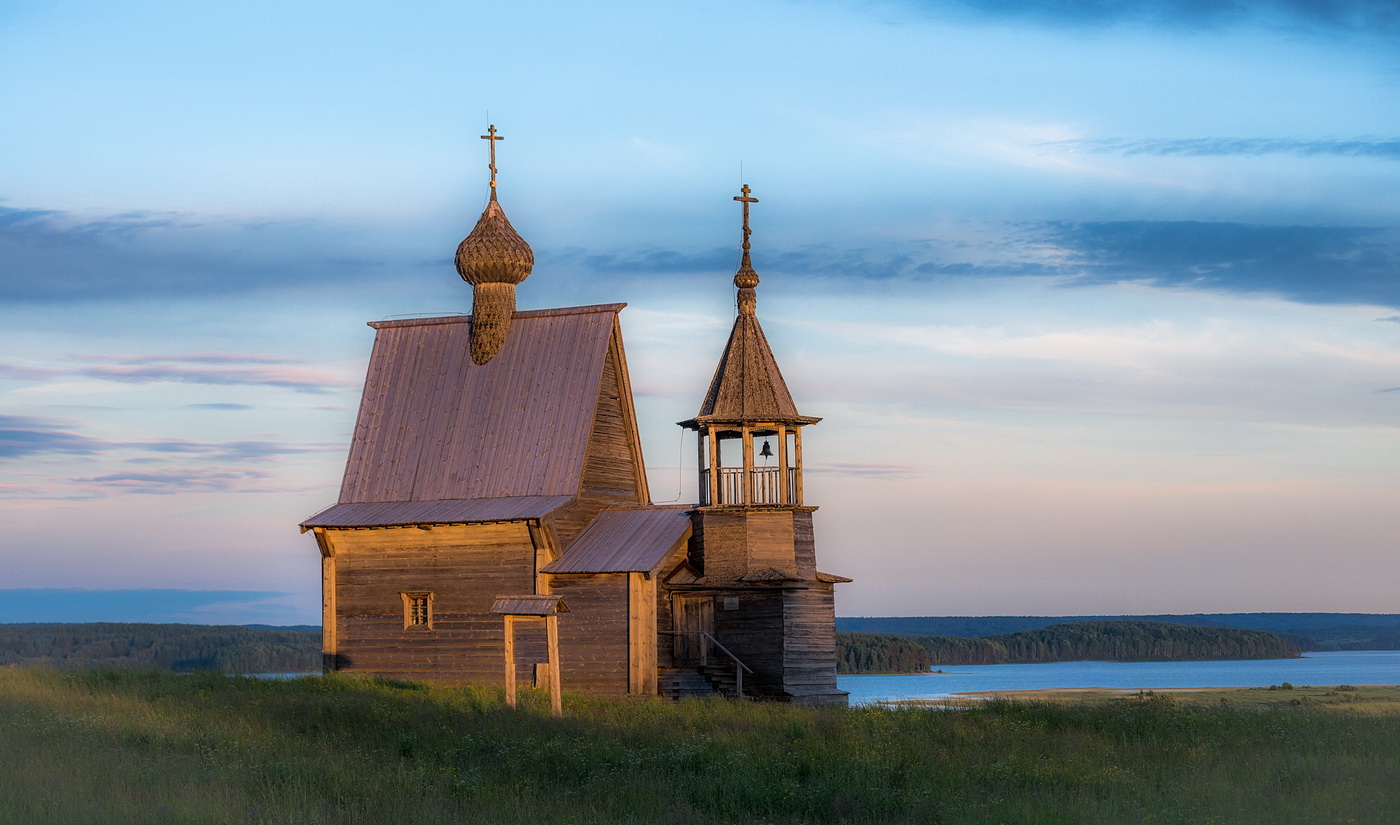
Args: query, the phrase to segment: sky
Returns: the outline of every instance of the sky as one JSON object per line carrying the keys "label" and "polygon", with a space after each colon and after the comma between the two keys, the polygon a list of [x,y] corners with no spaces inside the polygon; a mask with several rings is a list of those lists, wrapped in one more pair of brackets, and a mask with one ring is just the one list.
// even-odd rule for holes
{"label": "sky", "polygon": [[11,0],[0,8],[0,482],[0,622],[26,617],[279,624],[319,623],[319,553],[297,523],[335,501],[376,319],[468,312],[471,293],[450,258],[486,203],[486,125],[499,127],[500,200],[537,259],[518,296],[521,309],[627,301],[622,321],[653,499],[694,501],[694,446],[674,423],[695,415],[732,320],[741,180],[752,186],[759,315],[802,413],[824,417],[803,439],[820,568],[856,579],[838,587],[838,615],[1054,615],[1279,611],[1400,612],[1400,10],[1391,2],[1300,1],[703,0],[699,2],[246,2]]}

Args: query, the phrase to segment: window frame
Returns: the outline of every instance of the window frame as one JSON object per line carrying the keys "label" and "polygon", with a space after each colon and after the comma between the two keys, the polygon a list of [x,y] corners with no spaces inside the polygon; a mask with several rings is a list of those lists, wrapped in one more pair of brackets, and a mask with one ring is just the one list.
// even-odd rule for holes
{"label": "window frame", "polygon": [[[403,613],[404,629],[410,631],[425,632],[434,630],[434,594],[430,591],[404,591],[400,593],[403,605]],[[420,622],[415,621],[414,605],[417,600],[423,600],[424,621]]]}

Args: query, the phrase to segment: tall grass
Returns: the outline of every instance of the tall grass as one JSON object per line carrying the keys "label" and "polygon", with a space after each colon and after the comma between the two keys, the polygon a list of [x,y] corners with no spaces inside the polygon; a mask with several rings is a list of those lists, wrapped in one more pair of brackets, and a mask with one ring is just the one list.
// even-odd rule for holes
{"label": "tall grass", "polygon": [[565,718],[549,717],[546,696],[527,695],[519,712],[504,708],[499,689],[441,687],[337,677],[271,681],[215,675],[181,675],[124,671],[66,672],[0,667],[0,823],[51,823],[809,823],[1392,823],[1400,820],[1400,716],[1365,716],[1299,707],[1255,709],[1179,705],[1167,699],[1086,705],[996,701],[971,710],[885,709],[818,710],[724,701],[672,703],[566,697]]}

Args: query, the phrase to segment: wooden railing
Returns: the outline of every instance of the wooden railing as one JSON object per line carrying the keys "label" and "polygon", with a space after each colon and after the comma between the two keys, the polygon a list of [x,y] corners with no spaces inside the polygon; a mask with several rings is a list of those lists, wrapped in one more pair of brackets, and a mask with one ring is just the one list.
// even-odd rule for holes
{"label": "wooden railing", "polygon": [[[748,480],[751,484],[751,495],[747,497],[747,504],[773,504],[796,503],[796,468],[787,468],[787,497],[784,501],[781,479],[784,469],[779,467],[752,468],[748,473]],[[706,504],[734,505],[746,503],[745,488],[745,472],[743,468],[721,467],[719,471],[718,502],[708,502],[710,470],[701,471],[701,495]]]}
{"label": "wooden railing", "polygon": [[739,659],[712,635],[705,631],[660,631],[660,635],[685,636],[695,636],[698,649],[699,666],[702,670],[709,667],[709,653],[711,646],[720,653],[734,665],[735,679],[735,698],[743,698],[743,676],[745,672],[752,674],[752,670]]}

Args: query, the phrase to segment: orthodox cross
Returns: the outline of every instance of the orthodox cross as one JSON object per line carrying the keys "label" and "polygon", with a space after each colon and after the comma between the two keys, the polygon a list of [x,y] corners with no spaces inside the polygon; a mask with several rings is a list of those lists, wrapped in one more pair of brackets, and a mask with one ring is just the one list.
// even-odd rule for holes
{"label": "orthodox cross", "polygon": [[497,131],[495,125],[490,125],[488,129],[488,135],[479,136],[483,139],[490,141],[489,145],[490,149],[490,160],[489,167],[491,175],[490,180],[490,187],[494,190],[497,186],[496,178],[497,170],[495,163],[495,142],[505,139],[496,135]]}
{"label": "orthodox cross", "polygon": [[742,195],[734,197],[733,200],[741,202],[743,211],[743,244],[742,248],[747,252],[750,248],[749,238],[751,234],[751,230],[749,224],[749,204],[758,202],[758,199],[750,197],[751,189],[747,184],[743,184],[741,189]]}

